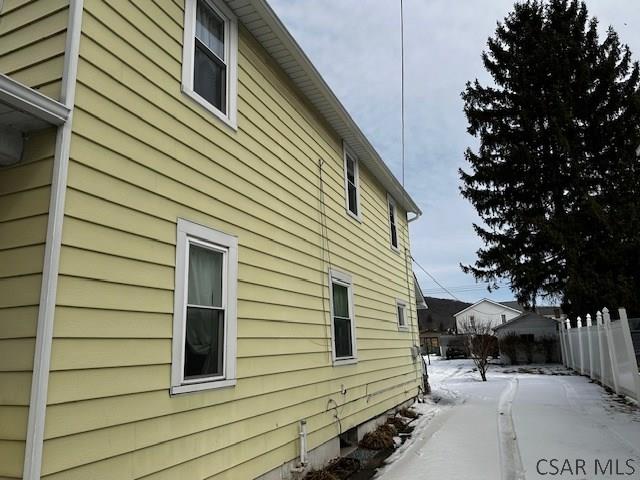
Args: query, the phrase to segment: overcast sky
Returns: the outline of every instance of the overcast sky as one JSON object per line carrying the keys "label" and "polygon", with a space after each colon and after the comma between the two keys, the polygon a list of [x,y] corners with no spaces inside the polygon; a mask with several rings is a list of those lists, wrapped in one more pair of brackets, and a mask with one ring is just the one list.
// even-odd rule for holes
{"label": "overcast sky", "polygon": [[[465,167],[463,151],[476,142],[467,133],[460,95],[467,80],[489,78],[482,67],[480,55],[498,20],[502,20],[512,7],[514,0],[404,0],[405,40],[406,151],[405,187],[423,211],[423,216],[411,225],[411,252],[420,264],[462,300],[474,301],[485,296],[498,300],[510,300],[514,297],[506,286],[490,294],[470,276],[462,273],[458,264],[473,263],[476,251],[482,244],[471,228],[477,218],[471,205],[459,195],[458,167]],[[397,177],[401,179],[400,80],[400,0],[269,0],[274,9]],[[625,43],[629,44],[636,59],[640,58],[640,0],[586,0],[590,13],[600,19],[601,33],[607,25],[612,25]],[[413,266],[426,295],[448,298],[420,269]]]}

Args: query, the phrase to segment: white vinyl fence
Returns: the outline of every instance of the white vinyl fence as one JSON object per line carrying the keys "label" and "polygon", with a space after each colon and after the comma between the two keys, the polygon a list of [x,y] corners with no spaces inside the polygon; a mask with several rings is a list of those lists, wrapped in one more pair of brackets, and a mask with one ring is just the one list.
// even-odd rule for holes
{"label": "white vinyl fence", "polygon": [[640,375],[637,362],[626,312],[624,308],[619,309],[619,320],[611,320],[608,309],[604,308],[601,312],[597,312],[595,320],[588,314],[584,325],[581,318],[577,316],[577,328],[572,328],[568,318],[560,327],[560,339],[563,361],[566,366],[609,387],[618,394],[622,394],[640,402]]}

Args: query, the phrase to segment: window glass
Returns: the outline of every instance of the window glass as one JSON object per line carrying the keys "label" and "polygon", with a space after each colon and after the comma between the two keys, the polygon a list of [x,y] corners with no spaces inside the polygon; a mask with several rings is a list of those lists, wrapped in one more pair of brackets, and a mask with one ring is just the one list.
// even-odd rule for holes
{"label": "window glass", "polygon": [[397,232],[396,223],[396,217],[395,204],[391,201],[389,201],[389,219],[390,227],[391,243],[393,247],[397,248],[398,246]]}
{"label": "window glass", "polygon": [[404,305],[403,305],[398,304],[397,307],[398,323],[401,327],[406,325],[405,320],[405,309]]}
{"label": "window glass", "polygon": [[224,34],[225,22],[203,2],[199,0],[197,7],[194,64],[194,90],[206,100],[222,112],[226,114],[226,96],[227,68],[225,56]]}
{"label": "window glass", "polygon": [[224,48],[224,31],[225,27],[224,20],[219,17],[215,12],[201,1],[198,1],[196,19],[196,38],[211,51],[216,54],[219,59],[225,61]]}
{"label": "window glass", "polygon": [[357,197],[356,174],[356,163],[354,159],[348,154],[346,154],[346,164],[347,186],[348,204],[348,208],[353,214],[357,215],[358,213]]}
{"label": "window glass", "polygon": [[334,282],[332,288],[333,299],[334,329],[335,353],[336,358],[351,357],[353,353],[351,333],[351,318],[349,308],[349,291],[348,287]]}
{"label": "window glass", "polygon": [[190,243],[189,250],[188,283],[187,290],[188,304],[187,302],[184,356],[184,376],[185,380],[201,377],[223,376],[224,334],[225,312],[223,308],[223,269],[224,253],[199,246]]}

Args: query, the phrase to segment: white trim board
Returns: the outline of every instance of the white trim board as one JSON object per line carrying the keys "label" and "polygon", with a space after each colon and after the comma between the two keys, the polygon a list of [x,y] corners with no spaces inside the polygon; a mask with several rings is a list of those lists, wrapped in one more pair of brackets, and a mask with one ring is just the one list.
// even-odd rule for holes
{"label": "white trim board", "polygon": [[58,129],[55,148],[49,211],[37,325],[35,351],[25,450],[23,480],[38,480],[41,472],[45,422],[53,331],[53,327],[57,289],[64,209],[72,128],[72,119],[75,96],[83,4],[83,0],[70,0],[61,93],[62,102],[69,112],[65,122]]}
{"label": "white trim board", "polygon": [[482,299],[460,311],[452,315],[455,317],[471,309],[472,309],[481,303],[485,302],[485,301],[505,309],[518,313],[522,313],[522,311],[505,305],[495,301],[485,298]]}

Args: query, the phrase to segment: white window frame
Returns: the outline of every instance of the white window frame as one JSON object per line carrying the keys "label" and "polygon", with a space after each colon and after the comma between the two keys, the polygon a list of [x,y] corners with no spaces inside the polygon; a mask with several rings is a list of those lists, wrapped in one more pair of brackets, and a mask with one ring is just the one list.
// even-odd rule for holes
{"label": "white window frame", "polygon": [[[172,348],[171,383],[171,394],[177,394],[232,386],[236,384],[237,320],[238,239],[234,236],[179,218],[177,222],[177,232],[174,307]],[[186,321],[188,278],[188,262],[189,248],[191,244],[197,245],[225,253],[223,265],[223,307],[225,305],[223,375],[189,380],[184,380],[184,345]]]}
{"label": "white window frame", "polygon": [[227,64],[226,107],[226,114],[210,103],[195,91],[193,86],[194,76],[194,65],[196,18],[197,0],[185,0],[185,11],[183,45],[182,78],[181,90],[188,96],[234,130],[237,130],[237,75],[238,29],[237,19],[231,10],[220,0],[203,0],[225,23],[225,58],[229,60]]}
{"label": "white window frame", "polygon": [[[399,247],[400,245],[400,237],[398,227],[397,205],[394,199],[391,195],[387,194],[387,205],[388,209],[387,214],[387,219],[389,239],[389,244],[392,250],[399,254],[400,251]],[[397,246],[393,246],[393,241],[391,217],[391,209],[393,209],[394,226],[395,226]]]}
{"label": "white window frame", "polygon": [[[343,140],[343,163],[344,177],[345,199],[345,208],[348,215],[359,222],[362,222],[362,207],[360,199],[360,183],[359,179],[360,175],[359,168],[359,159],[351,149],[347,145]],[[349,207],[349,193],[348,188],[349,186],[347,170],[347,155],[354,161],[354,175],[356,194],[356,198],[357,214],[354,214]]]}
{"label": "white window frame", "polygon": [[[355,315],[353,295],[353,283],[351,275],[333,269],[329,269],[329,294],[331,321],[331,330],[332,362],[334,366],[357,363],[357,349],[356,332]],[[342,357],[338,358],[336,355],[335,338],[334,313],[333,294],[333,284],[335,283],[347,287],[348,291],[349,309],[351,322],[352,355],[349,357]]]}
{"label": "white window frame", "polygon": [[[403,331],[409,330],[409,325],[407,315],[407,309],[408,303],[405,301],[400,299],[396,299],[396,312],[398,329]],[[403,319],[404,323],[401,323],[400,318],[398,311],[399,308],[401,308],[403,312]]]}

